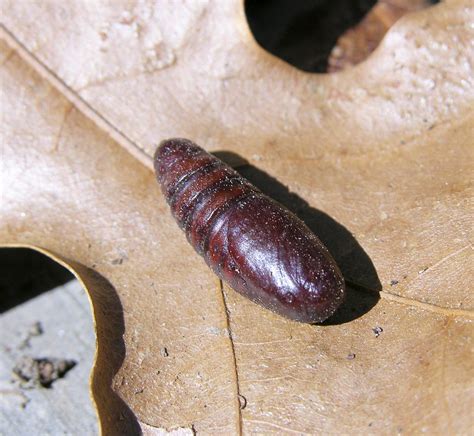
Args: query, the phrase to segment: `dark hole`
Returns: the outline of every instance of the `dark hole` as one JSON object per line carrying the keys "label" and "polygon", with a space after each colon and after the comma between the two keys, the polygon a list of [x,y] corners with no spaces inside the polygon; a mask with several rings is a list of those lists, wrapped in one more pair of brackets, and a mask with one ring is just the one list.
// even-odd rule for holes
{"label": "dark hole", "polygon": [[[296,67],[305,71],[323,73],[327,71],[329,56],[339,37],[349,29],[357,25],[377,2],[377,0],[245,0],[245,10],[250,29],[258,43],[266,50]],[[432,0],[427,2],[433,4],[440,0]]]}
{"label": "dark hole", "polygon": [[245,9],[250,28],[257,42],[266,50],[296,67],[309,72],[326,72],[327,68],[329,55],[340,35],[358,23],[375,4],[377,0],[246,0]]}
{"label": "dark hole", "polygon": [[74,279],[74,276],[67,270],[56,262],[44,255],[36,251],[23,248],[0,248],[0,313],[10,309],[42,293],[64,284],[69,281]]}

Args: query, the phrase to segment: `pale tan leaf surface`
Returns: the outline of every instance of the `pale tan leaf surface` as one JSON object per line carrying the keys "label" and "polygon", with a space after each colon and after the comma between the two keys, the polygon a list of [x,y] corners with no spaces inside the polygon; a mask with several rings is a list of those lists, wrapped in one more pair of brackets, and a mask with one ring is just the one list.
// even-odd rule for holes
{"label": "pale tan leaf surface", "polygon": [[[123,327],[123,352],[100,364],[101,324],[109,319],[89,286],[98,328],[99,352],[94,380],[107,380],[94,392],[98,401],[111,393],[105,386],[113,378],[112,387],[141,422],[160,429],[193,428],[198,432],[281,432],[466,433],[472,425],[472,188],[466,177],[473,168],[472,4],[455,0],[400,19],[370,59],[355,68],[333,76],[304,74],[263,52],[251,39],[240,2],[186,2],[178,8],[165,3],[78,3],[3,2],[3,36],[28,62],[67,97],[61,96],[6,47],[2,45],[3,190],[0,242],[40,246],[96,271],[107,281],[123,311],[123,326],[109,331],[112,336]],[[350,290],[349,302],[331,325],[309,326],[286,321],[250,303],[227,288],[223,291],[172,221],[148,169],[155,142],[169,136],[188,136],[209,149],[231,151],[251,162],[241,171],[273,196],[301,214],[328,245],[349,279],[367,290]],[[101,417],[104,429],[113,432],[113,412],[119,408],[105,405]],[[102,127],[129,150],[136,146],[144,167],[96,127]],[[379,325],[384,330],[377,339],[372,330]],[[378,302],[374,291],[383,288]],[[95,122],[87,121],[77,107]]]}
{"label": "pale tan leaf surface", "polygon": [[[241,1],[211,2],[186,1],[178,8],[168,3],[115,1],[108,3],[75,2],[71,5],[54,1],[44,2],[18,2],[5,0],[3,22],[6,30],[89,104],[142,148],[151,154],[157,135],[194,135],[199,142],[215,147],[245,145],[255,153],[260,152],[269,135],[281,139],[271,148],[275,151],[285,148],[285,141],[306,143],[317,134],[320,144],[342,148],[349,146],[355,152],[375,144],[375,140],[400,139],[401,131],[407,138],[431,125],[449,119],[472,101],[471,52],[473,7],[470,1],[455,0],[405,17],[392,28],[375,55],[365,64],[347,74],[330,76],[301,73],[262,51],[254,42],[247,25]],[[337,137],[323,133],[327,130],[338,131]]]}
{"label": "pale tan leaf surface", "polygon": [[[339,434],[415,434],[423,432],[430,434],[464,434],[472,423],[472,384],[466,377],[472,373],[472,323],[444,316],[401,304],[382,300],[366,316],[342,325],[321,327],[300,326],[258,311],[252,304],[229,290],[232,327],[239,371],[240,392],[247,400],[247,406],[242,412],[245,433],[285,432]],[[372,328],[380,326],[384,329],[379,337],[375,337]],[[256,317],[262,319],[258,329],[252,328]]]}

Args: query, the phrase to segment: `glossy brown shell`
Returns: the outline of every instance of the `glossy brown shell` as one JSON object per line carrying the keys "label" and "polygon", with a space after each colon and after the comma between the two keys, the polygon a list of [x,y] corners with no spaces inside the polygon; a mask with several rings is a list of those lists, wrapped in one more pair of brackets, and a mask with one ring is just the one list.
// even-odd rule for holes
{"label": "glossy brown shell", "polygon": [[268,309],[293,320],[310,323],[323,321],[333,314],[345,297],[344,281],[337,266],[325,247],[303,222],[281,205],[265,195],[230,167],[189,140],[183,139],[171,139],[162,142],[156,152],[154,162],[157,178],[173,214],[191,244],[218,276],[237,291]]}

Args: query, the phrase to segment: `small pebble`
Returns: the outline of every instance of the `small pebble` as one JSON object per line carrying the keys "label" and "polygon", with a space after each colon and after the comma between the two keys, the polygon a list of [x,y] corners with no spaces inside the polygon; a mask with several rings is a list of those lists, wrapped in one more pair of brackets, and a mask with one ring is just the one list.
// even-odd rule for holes
{"label": "small pebble", "polygon": [[383,328],[379,326],[376,327],[372,329],[373,333],[374,331],[375,337],[379,337],[379,335],[383,332]]}

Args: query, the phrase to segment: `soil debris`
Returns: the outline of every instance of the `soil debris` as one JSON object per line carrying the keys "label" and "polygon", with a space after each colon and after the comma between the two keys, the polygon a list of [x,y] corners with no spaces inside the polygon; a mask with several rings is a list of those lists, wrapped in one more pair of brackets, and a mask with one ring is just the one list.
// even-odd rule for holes
{"label": "soil debris", "polygon": [[30,327],[26,333],[19,346],[19,349],[29,348],[30,346],[30,340],[34,337],[41,336],[44,332],[41,322],[38,321],[33,324]]}
{"label": "soil debris", "polygon": [[27,356],[23,356],[17,363],[13,369],[13,373],[19,380],[22,387],[27,388],[32,388],[39,387],[50,388],[53,383],[58,379],[64,377],[66,373],[76,365],[76,362],[73,360],[53,358],[34,358]]}

